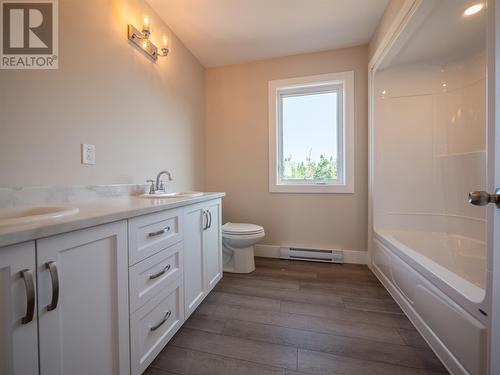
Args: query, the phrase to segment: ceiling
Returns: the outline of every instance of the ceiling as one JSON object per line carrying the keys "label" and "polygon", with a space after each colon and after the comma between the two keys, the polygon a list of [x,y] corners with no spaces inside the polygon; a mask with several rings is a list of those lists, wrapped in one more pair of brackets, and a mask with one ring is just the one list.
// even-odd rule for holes
{"label": "ceiling", "polygon": [[433,0],[425,3],[414,17],[412,21],[405,30],[405,35],[401,36],[394,50],[395,54],[386,60],[384,67],[394,67],[411,64],[446,64],[484,50],[486,46],[486,14],[485,9],[478,13],[467,17],[463,14],[465,9],[478,2],[475,0]]}
{"label": "ceiling", "polygon": [[152,7],[205,67],[211,67],[316,51],[341,48],[369,43],[389,0],[147,0]]}

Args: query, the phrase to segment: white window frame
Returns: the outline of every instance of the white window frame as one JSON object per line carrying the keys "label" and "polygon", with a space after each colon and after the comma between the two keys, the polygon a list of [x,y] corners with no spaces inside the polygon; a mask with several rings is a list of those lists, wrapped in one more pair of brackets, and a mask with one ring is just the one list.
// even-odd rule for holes
{"label": "white window frame", "polygon": [[[269,81],[268,89],[269,103],[269,191],[275,193],[331,193],[350,194],[354,193],[354,71],[334,73]],[[339,164],[338,168],[339,180],[320,181],[316,180],[291,180],[281,181],[279,171],[282,158],[282,97],[320,92],[338,91],[338,99],[343,104],[338,107],[339,124],[338,139]]]}

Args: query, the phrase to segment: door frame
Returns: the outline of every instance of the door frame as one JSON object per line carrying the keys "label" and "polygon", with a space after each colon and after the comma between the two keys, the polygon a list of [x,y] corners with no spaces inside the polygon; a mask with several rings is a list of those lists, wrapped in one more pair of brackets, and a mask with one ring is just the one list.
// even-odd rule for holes
{"label": "door frame", "polygon": [[[491,193],[500,186],[500,115],[496,115],[500,108],[500,74],[497,73],[497,69],[500,65],[500,0],[487,0],[488,22],[487,38],[488,42],[488,113],[488,149],[494,149],[494,157],[488,159],[488,176],[495,176],[488,179],[488,188]],[[489,340],[489,374],[496,374],[500,373],[500,338],[500,210],[490,204],[488,211],[488,242],[492,244],[492,249],[488,254],[488,287],[490,291],[490,305],[491,318]]]}

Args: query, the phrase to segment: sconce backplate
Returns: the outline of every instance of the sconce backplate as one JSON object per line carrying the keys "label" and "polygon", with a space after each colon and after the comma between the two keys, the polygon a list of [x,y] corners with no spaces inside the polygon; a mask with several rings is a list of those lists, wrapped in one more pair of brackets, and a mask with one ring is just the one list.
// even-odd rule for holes
{"label": "sconce backplate", "polygon": [[128,27],[128,37],[129,41],[142,51],[145,55],[155,62],[158,60],[158,49],[149,39],[144,37],[143,33],[136,29],[133,25],[129,24]]}

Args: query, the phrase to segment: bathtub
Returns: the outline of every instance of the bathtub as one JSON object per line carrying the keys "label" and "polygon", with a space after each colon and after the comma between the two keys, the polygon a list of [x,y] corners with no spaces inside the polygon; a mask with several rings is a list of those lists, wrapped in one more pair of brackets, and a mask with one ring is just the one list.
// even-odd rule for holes
{"label": "bathtub", "polygon": [[452,374],[461,374],[478,375],[486,373],[487,333],[487,312],[482,304],[485,296],[486,270],[486,243],[474,239],[444,232],[438,232],[403,230],[375,229],[372,251],[372,269],[434,351]]}

